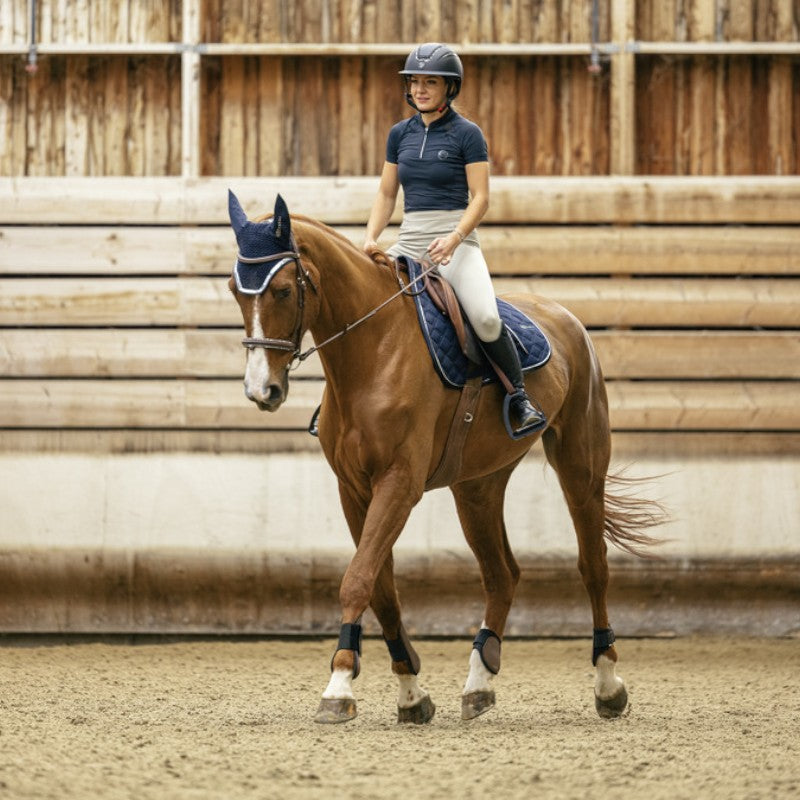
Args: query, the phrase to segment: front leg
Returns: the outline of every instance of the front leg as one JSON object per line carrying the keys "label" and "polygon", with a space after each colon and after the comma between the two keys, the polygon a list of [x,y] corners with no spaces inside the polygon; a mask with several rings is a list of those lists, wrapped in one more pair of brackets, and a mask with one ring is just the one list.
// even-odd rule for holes
{"label": "front leg", "polygon": [[[391,549],[404,526],[410,512],[423,493],[421,487],[415,491],[408,487],[412,484],[404,470],[390,470],[374,487],[365,515],[356,494],[340,486],[343,508],[357,546],[356,552],[344,576],[340,589],[340,600],[342,608],[342,631],[331,665],[331,677],[323,695],[315,720],[322,723],[343,722],[355,717],[357,712],[352,683],[360,670],[360,651],[353,632],[357,625],[360,636],[360,618],[367,605],[372,605],[388,640],[395,640],[401,633],[400,611],[393,579]],[[411,681],[406,681],[406,687],[401,686],[401,696],[417,695]]]}

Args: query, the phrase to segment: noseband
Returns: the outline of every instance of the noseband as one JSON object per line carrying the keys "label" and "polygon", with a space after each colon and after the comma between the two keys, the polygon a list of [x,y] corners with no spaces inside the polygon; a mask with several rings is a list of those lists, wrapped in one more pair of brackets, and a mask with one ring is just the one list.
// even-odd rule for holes
{"label": "noseband", "polygon": [[243,346],[250,350],[258,348],[288,352],[292,353],[294,359],[301,358],[300,347],[303,332],[302,326],[305,303],[305,291],[307,281],[316,294],[317,290],[309,274],[302,266],[299,253],[293,238],[291,242],[293,249],[261,257],[253,258],[243,257],[240,252],[237,256],[238,261],[245,264],[261,264],[274,261],[279,262],[272,269],[263,286],[257,291],[251,290],[247,293],[253,294],[259,297],[267,290],[271,278],[290,261],[294,261],[296,270],[297,300],[297,309],[295,325],[290,339],[283,339],[260,337],[247,337],[242,340]]}

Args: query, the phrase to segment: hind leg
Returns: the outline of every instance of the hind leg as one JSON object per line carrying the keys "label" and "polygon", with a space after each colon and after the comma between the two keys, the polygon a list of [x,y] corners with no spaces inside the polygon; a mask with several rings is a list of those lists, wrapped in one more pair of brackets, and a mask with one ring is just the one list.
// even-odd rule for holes
{"label": "hind leg", "polygon": [[610,455],[609,436],[597,439],[597,431],[603,431],[603,426],[594,426],[594,435],[581,436],[574,426],[567,432],[549,429],[543,437],[544,449],[549,462],[557,472],[577,536],[579,555],[578,566],[592,609],[594,632],[592,662],[596,669],[595,692],[595,705],[600,716],[608,718],[620,716],[627,705],[627,692],[623,681],[616,673],[617,654],[614,645],[614,635],[609,623],[607,604],[607,592],[609,577],[605,532],[605,481]]}
{"label": "hind leg", "polygon": [[500,646],[506,622],[520,574],[519,568],[509,547],[503,516],[503,505],[506,486],[515,464],[493,475],[451,487],[456,502],[458,514],[465,536],[478,561],[486,599],[484,618],[470,657],[469,672],[462,695],[462,719],[471,719],[489,710],[495,703],[495,694],[491,682],[500,667]]}

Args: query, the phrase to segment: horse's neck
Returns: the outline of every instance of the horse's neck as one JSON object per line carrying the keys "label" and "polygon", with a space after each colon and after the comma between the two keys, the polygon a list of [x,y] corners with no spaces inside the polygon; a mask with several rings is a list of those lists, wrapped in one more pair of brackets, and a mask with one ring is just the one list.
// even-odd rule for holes
{"label": "horse's neck", "polygon": [[[310,329],[317,343],[352,325],[388,299],[398,287],[394,278],[386,267],[380,266],[361,256],[345,241],[340,241],[335,235],[313,225],[303,230],[303,241],[307,242],[314,254],[312,259],[319,270],[320,313]],[[399,298],[381,310],[380,315],[384,324],[394,315],[406,313],[405,305]],[[348,332],[348,337],[355,338],[356,331],[363,334],[369,325],[365,323]],[[375,335],[373,327],[371,335]]]}

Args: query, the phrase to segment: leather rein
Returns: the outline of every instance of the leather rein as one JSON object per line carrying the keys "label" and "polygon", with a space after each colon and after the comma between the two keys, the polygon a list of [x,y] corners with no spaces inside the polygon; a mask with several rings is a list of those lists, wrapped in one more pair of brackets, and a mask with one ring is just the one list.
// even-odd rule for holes
{"label": "leather rein", "polygon": [[[265,263],[282,259],[294,261],[296,270],[296,284],[298,288],[296,321],[290,339],[284,339],[261,337],[247,337],[242,340],[242,345],[249,350],[259,348],[291,352],[292,358],[287,369],[291,369],[294,362],[302,362],[328,344],[340,338],[372,317],[379,311],[401,295],[415,296],[421,292],[422,288],[412,291],[411,287],[437,268],[426,254],[421,261],[426,265],[417,277],[404,284],[396,260],[393,260],[396,279],[400,288],[387,299],[354,322],[345,324],[344,328],[317,345],[301,352],[302,327],[305,304],[305,296],[306,282],[310,285],[315,294],[319,292],[309,273],[301,264],[301,256],[292,238],[292,250],[257,258],[247,258],[238,253],[237,257],[240,262],[247,264]],[[257,294],[258,298],[267,290],[268,284]]]}

